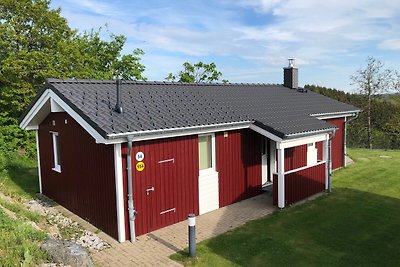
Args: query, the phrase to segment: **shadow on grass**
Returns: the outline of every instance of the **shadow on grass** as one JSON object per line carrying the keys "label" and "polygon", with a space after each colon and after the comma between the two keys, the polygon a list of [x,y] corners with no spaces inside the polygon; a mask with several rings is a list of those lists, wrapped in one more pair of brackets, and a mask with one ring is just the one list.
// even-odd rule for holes
{"label": "shadow on grass", "polygon": [[20,196],[26,196],[35,197],[38,192],[39,194],[38,171],[35,162],[29,159],[17,157],[9,160],[6,170],[8,175],[5,179],[6,190],[12,194],[16,194]]}
{"label": "shadow on grass", "polygon": [[[250,222],[245,226],[199,244],[199,262],[216,263],[227,262],[241,266],[280,266],[284,265],[307,266],[351,266],[400,266],[400,240],[399,236],[400,216],[400,200],[398,199],[351,189],[338,188],[330,195],[302,205],[291,208],[260,220]],[[185,252],[176,257],[181,259]]]}

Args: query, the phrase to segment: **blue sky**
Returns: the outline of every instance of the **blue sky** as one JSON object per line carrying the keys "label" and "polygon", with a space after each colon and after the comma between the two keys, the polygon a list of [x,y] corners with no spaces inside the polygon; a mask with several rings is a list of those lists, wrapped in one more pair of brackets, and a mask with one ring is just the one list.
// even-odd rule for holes
{"label": "blue sky", "polygon": [[81,31],[96,29],[107,24],[110,32],[125,35],[128,39],[124,50],[126,54],[138,47],[145,51],[142,62],[146,67],[145,76],[150,80],[163,80],[171,72],[175,73],[179,71],[184,61],[195,62],[202,61],[207,63],[214,62],[225,78],[232,82],[282,83],[282,67],[287,66],[287,58],[295,58],[299,71],[300,85],[315,84],[350,91],[355,89],[350,83],[350,75],[364,65],[367,57],[372,56],[384,62],[386,67],[400,70],[400,4],[395,0],[324,0],[235,0],[206,1],[184,0],[169,1],[153,0],[133,1],[111,0],[107,1],[93,0],[53,0],[50,7],[62,9],[61,14],[67,19],[70,26]]}

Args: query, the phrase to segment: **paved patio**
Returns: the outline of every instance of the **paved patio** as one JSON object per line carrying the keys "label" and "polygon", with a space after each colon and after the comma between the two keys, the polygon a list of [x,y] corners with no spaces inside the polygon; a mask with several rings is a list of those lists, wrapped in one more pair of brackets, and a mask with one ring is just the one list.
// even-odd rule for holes
{"label": "paved patio", "polygon": [[[169,259],[169,256],[187,247],[188,245],[188,235],[187,220],[144,235],[139,237],[136,242],[132,243],[128,241],[123,243],[113,242],[111,248],[91,254],[94,260],[99,266],[180,266],[180,264]],[[231,205],[197,217],[196,220],[196,237],[197,242],[216,236],[242,225],[247,222],[264,216],[270,214],[276,209],[272,204],[272,200],[270,192],[265,192],[257,196]]]}

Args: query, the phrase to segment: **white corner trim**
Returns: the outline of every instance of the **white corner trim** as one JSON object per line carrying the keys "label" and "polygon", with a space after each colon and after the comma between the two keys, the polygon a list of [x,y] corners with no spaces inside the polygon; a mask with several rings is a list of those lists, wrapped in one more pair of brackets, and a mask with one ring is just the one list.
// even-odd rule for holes
{"label": "white corner trim", "polygon": [[293,147],[310,143],[313,143],[326,140],[328,133],[324,133],[326,134],[322,134],[306,137],[298,138],[294,139],[284,140],[281,142],[277,142],[277,149]]}
{"label": "white corner trim", "polygon": [[114,144],[114,166],[115,174],[116,196],[116,202],[118,237],[118,242],[122,242],[126,241],[125,236],[125,222],[124,203],[123,180],[122,163],[122,159],[121,144]]}
{"label": "white corner trim", "polygon": [[257,132],[262,135],[269,138],[270,139],[276,142],[282,142],[283,139],[263,129],[253,124],[249,126],[249,128],[254,131]]}
{"label": "white corner trim", "polygon": [[40,154],[39,145],[39,134],[38,130],[35,131],[36,135],[36,143],[37,153],[38,169],[38,174],[39,190],[40,194],[42,194],[42,187],[41,170]]}

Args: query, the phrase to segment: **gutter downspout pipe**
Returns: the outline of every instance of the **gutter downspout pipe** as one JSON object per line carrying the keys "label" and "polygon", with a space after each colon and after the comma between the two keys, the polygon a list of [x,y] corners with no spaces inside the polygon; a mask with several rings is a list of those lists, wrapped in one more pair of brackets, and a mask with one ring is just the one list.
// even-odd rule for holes
{"label": "gutter downspout pipe", "polygon": [[135,226],[134,222],[135,220],[135,212],[133,198],[132,174],[132,145],[133,135],[132,137],[131,135],[127,137],[128,145],[127,164],[127,168],[128,188],[128,203],[129,221],[130,239],[131,243],[136,241]]}
{"label": "gutter downspout pipe", "polygon": [[359,114],[360,113],[356,113],[356,115],[348,120],[347,121],[347,117],[345,117],[344,134],[344,160],[343,158],[344,165],[346,168],[346,164],[347,148],[347,127],[348,123],[349,123],[354,120],[358,118]]}
{"label": "gutter downspout pipe", "polygon": [[332,164],[331,147],[331,142],[333,138],[334,138],[336,133],[336,129],[335,129],[330,137],[329,136],[328,143],[328,188],[327,190],[329,194],[331,191],[331,184],[332,168]]}

